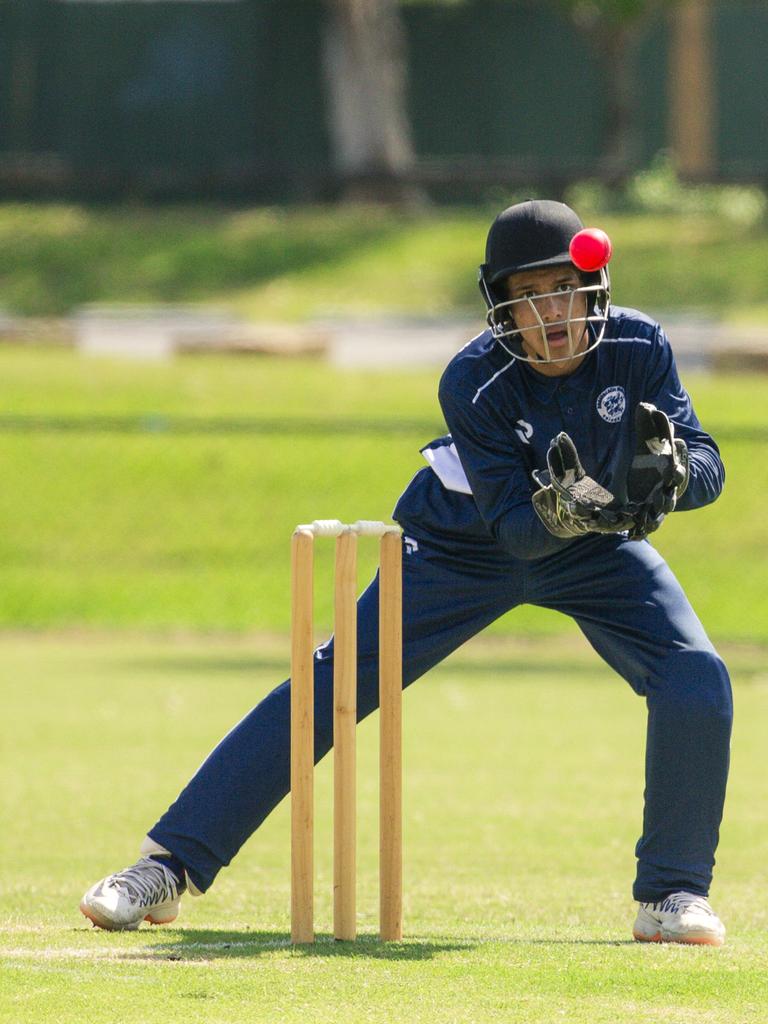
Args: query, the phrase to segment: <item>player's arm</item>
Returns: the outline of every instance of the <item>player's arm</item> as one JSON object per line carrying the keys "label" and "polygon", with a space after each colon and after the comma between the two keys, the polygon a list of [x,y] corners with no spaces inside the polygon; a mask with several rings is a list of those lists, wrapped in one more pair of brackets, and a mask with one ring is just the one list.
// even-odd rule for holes
{"label": "player's arm", "polygon": [[510,435],[509,426],[487,402],[473,404],[471,397],[446,384],[444,377],[439,392],[441,406],[480,514],[494,538],[512,557],[523,559],[539,558],[562,549],[571,541],[553,535],[544,525],[534,509],[531,500],[534,487],[523,459]]}

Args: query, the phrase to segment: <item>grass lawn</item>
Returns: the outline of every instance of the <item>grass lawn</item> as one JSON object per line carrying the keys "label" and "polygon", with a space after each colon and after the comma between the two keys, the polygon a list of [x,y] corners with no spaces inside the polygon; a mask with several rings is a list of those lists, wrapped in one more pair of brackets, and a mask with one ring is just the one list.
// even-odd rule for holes
{"label": "grass lawn", "polygon": [[[84,360],[71,351],[0,347],[0,468],[0,660],[4,702],[0,725],[0,1024],[172,1024],[176,1021],[461,1024],[761,1023],[768,1019],[765,736],[768,729],[768,526],[766,522],[768,382],[759,376],[687,378],[701,419],[720,441],[728,473],[726,493],[712,508],[671,517],[655,538],[733,670],[736,703],[731,782],[712,898],[729,931],[724,948],[648,947],[631,942],[633,850],[641,825],[645,712],[642,702],[590,652],[569,620],[532,607],[519,608],[408,691],[405,702],[405,940],[385,947],[377,942],[376,716],[359,727],[359,943],[331,940],[331,759],[317,770],[317,942],[311,949],[289,946],[288,806],[280,805],[203,900],[186,900],[174,926],[121,935],[94,931],[76,909],[89,884],[134,859],[139,841],[219,738],[287,672],[288,544],[295,522],[318,517],[385,518],[421,461],[418,448],[444,430],[436,398],[437,372],[370,374],[305,360],[186,357],[160,366]],[[474,276],[492,210],[469,208],[407,216],[376,209],[89,208],[72,205],[0,204],[0,306],[15,314],[62,315],[85,302],[218,302],[256,319],[296,320],[380,312],[481,315]],[[652,310],[693,308],[731,321],[764,319],[768,234],[703,214],[678,217],[625,215],[601,219],[615,242],[614,296]],[[319,632],[330,622],[330,585],[317,585]],[[372,572],[374,553],[362,546],[360,583]],[[330,545],[319,552],[320,574],[330,571]]]}
{"label": "grass lawn", "polygon": [[[482,261],[487,231],[497,207],[433,208],[419,214],[404,214],[377,207],[233,208],[217,206],[125,207],[0,203],[0,308],[28,315],[62,315],[88,302],[213,303],[228,306],[253,319],[300,321],[366,313],[477,314],[482,310],[474,272]],[[613,238],[615,255],[611,265],[615,302],[655,311],[695,309],[729,320],[764,323],[767,309],[763,274],[768,261],[768,235],[764,221],[748,226],[711,213],[600,215],[579,203],[584,219],[601,224]]]}
{"label": "grass lawn", "polygon": [[81,892],[98,877],[133,860],[139,839],[223,732],[286,673],[287,642],[267,636],[154,638],[140,634],[0,634],[5,700],[0,726],[3,822],[0,868],[0,1021],[17,1024],[206,1021],[363,1022],[500,1022],[598,1024],[642,1021],[740,1024],[768,1017],[766,868],[768,787],[764,758],[768,711],[768,678],[761,650],[730,649],[738,709],[731,784],[712,900],[730,931],[723,949],[641,946],[631,942],[633,846],[640,829],[644,704],[576,641],[474,641],[408,691],[405,702],[405,940],[385,948],[376,941],[375,715],[360,726],[359,944],[335,944],[330,937],[330,758],[318,769],[317,922],[320,939],[314,948],[292,950],[288,942],[288,813],[282,804],[203,900],[186,900],[174,926],[119,935],[93,931],[76,910]]}
{"label": "grass lawn", "polygon": [[[314,518],[387,518],[407,481],[423,464],[418,448],[444,431],[436,399],[437,372],[383,374],[337,370],[320,361],[234,358],[187,357],[159,366],[82,359],[72,352],[0,348],[0,374],[4,388],[0,427],[0,457],[5,481],[0,496],[0,559],[3,565],[0,627],[81,626],[208,630],[286,630],[288,623],[288,546],[294,524]],[[728,474],[725,495],[709,509],[672,516],[653,539],[679,576],[708,629],[717,639],[768,642],[768,524],[765,517],[768,471],[763,454],[768,428],[768,383],[764,377],[697,376],[687,380],[701,419],[721,443]],[[575,632],[568,619],[525,606],[493,628],[514,634]],[[330,620],[330,587],[318,586],[318,616]],[[362,546],[360,585],[372,572],[374,557],[371,546]],[[320,565],[330,569],[331,545],[321,547]]]}

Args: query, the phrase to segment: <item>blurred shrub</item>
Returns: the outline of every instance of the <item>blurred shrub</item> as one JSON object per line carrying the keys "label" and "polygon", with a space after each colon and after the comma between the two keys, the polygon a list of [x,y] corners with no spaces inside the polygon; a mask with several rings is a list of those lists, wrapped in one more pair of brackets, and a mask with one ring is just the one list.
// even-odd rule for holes
{"label": "blurred shrub", "polygon": [[697,216],[712,215],[745,228],[759,226],[765,221],[768,202],[765,192],[757,186],[728,184],[724,185],[687,183],[680,178],[668,153],[660,152],[648,168],[639,171],[620,189],[610,189],[600,181],[591,178],[573,185],[567,192],[566,201],[579,210],[592,214],[629,213],[663,214]]}

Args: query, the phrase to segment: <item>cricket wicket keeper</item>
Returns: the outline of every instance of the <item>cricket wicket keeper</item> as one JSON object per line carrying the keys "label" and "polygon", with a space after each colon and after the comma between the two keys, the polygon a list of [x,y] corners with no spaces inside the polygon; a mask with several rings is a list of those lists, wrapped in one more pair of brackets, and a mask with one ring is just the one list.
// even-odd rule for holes
{"label": "cricket wicket keeper", "polygon": [[[671,513],[686,514],[717,499],[725,475],[717,446],[698,421],[662,327],[640,312],[610,305],[608,236],[584,227],[572,209],[555,201],[526,201],[504,210],[491,225],[478,282],[488,310],[487,327],[451,360],[440,381],[439,396],[450,433],[423,448],[427,464],[410,482],[392,514],[404,529],[404,681],[407,686],[500,616],[525,602],[571,615],[597,653],[647,702],[645,812],[633,892],[639,905],[632,933],[637,940],[721,945],[726,931],[708,901],[728,773],[732,704],[728,674],[672,572],[647,538]],[[143,919],[160,924],[175,919],[183,892],[203,893],[289,789],[289,727],[290,681],[278,686],[220,742],[166,813],[150,828],[137,863],[96,883],[83,897],[80,910],[102,929],[135,929]],[[358,602],[358,716],[362,719],[378,706],[378,582],[375,578]],[[315,752],[319,760],[332,746],[333,640],[316,650]]]}

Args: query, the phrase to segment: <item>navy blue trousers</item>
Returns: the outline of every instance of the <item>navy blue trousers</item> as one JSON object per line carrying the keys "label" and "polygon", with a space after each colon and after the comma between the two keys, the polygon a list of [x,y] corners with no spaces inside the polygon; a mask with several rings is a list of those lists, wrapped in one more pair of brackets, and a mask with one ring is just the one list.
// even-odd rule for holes
{"label": "navy blue trousers", "polygon": [[[632,894],[639,901],[656,901],[679,889],[707,895],[711,879],[727,780],[732,707],[729,676],[669,567],[648,542],[630,542],[621,537],[590,535],[571,544],[559,554],[529,562],[474,557],[467,551],[447,550],[419,539],[417,551],[409,543],[404,554],[403,587],[404,685],[410,684],[501,615],[523,602],[554,609],[573,617],[595,650],[646,700],[648,712],[643,832],[637,846],[638,871]],[[203,892],[290,789],[290,681],[275,688],[220,742],[149,835],[184,862],[195,886]],[[358,720],[368,716],[378,705],[378,578],[373,581],[358,601]],[[333,642],[316,651],[315,748],[317,761],[332,747]]]}

